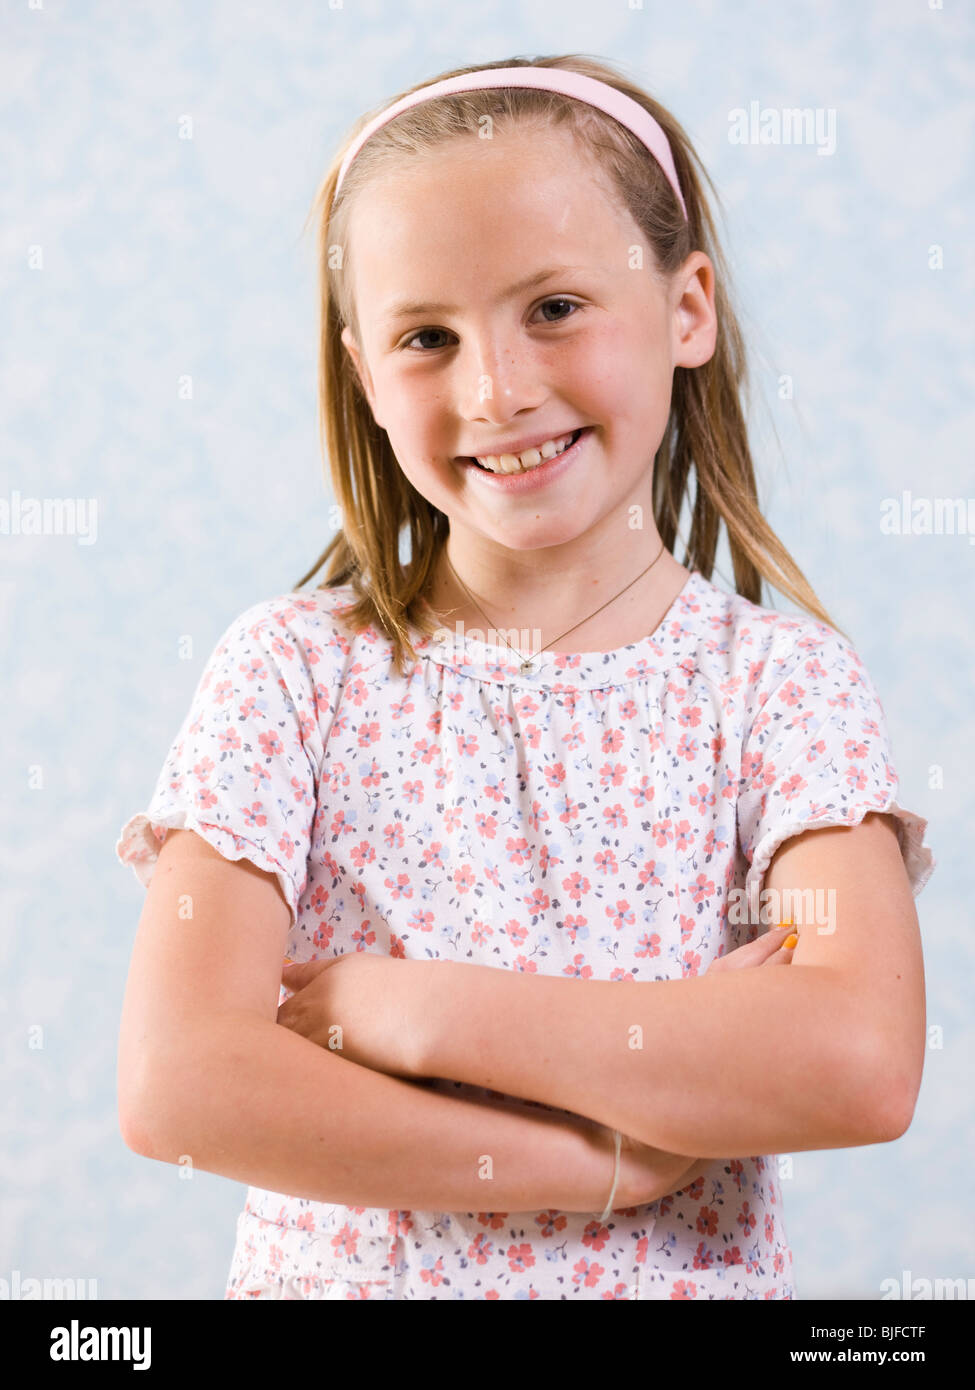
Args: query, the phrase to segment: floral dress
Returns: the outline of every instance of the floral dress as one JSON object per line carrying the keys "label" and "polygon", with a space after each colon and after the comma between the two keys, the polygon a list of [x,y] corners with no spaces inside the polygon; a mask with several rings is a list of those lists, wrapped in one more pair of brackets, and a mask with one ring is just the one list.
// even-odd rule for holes
{"label": "floral dress", "polygon": [[[508,648],[444,630],[417,642],[417,660],[401,678],[382,632],[347,633],[336,616],[353,598],[350,586],[288,594],[253,605],[231,624],[211,654],[147,807],[124,824],[115,852],[147,885],[168,828],[191,828],[229,860],[246,859],[276,876],[292,912],[287,955],[298,962],[357,950],[446,959],[571,978],[648,982],[692,977],[767,927],[734,903],[753,902],[778,844],[812,827],[858,824],[869,811],[890,812],[915,896],[934,871],[923,819],[902,807],[881,701],[863,664],[847,640],[809,616],[784,615],[728,594],[693,570],[652,636],[613,651],[570,655],[542,652],[527,672]],[[230,1299],[737,1299],[797,1297],[784,1218],[779,1155],[717,1158],[693,1184],[650,1204],[614,1211],[606,1222],[587,1213],[389,1210],[329,1204],[250,1187],[238,1222],[225,1296]],[[481,1088],[435,1079],[445,1093],[484,1099]]]}

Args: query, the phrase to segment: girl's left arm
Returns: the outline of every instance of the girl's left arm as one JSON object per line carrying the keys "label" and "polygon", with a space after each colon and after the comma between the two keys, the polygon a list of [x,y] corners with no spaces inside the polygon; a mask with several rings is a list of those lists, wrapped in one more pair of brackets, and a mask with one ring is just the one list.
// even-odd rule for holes
{"label": "girl's left arm", "polygon": [[419,1074],[457,1080],[580,1113],[661,1149],[708,1158],[855,1146],[892,1140],[903,1134],[911,1122],[923,1068],[926,1021],[922,955],[917,915],[891,817],[869,812],[859,825],[810,830],[783,843],[768,868],[763,887],[815,902],[819,888],[836,907],[831,921],[798,925],[799,938],[789,970],[741,970],[660,982],[580,981],[456,962],[418,962],[425,974],[414,1014]]}

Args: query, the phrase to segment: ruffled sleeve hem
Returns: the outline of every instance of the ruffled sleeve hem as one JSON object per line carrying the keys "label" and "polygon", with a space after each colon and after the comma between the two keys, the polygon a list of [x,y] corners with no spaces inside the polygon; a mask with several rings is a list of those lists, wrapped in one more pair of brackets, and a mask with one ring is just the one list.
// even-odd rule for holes
{"label": "ruffled sleeve hem", "polygon": [[930,878],[937,864],[930,847],[923,843],[929,821],[904,808],[892,797],[881,804],[862,804],[844,811],[834,811],[778,824],[764,835],[756,846],[745,881],[746,901],[751,902],[758,897],[764,877],[773,856],[783,842],[808,830],[842,825],[857,826],[870,812],[885,813],[893,816],[901,852],[914,897],[918,896]]}
{"label": "ruffled sleeve hem", "polygon": [[174,810],[160,816],[151,817],[144,812],[136,814],[125,823],[116,846],[116,856],[122,863],[129,864],[144,887],[148,887],[166,834],[170,829],[186,829],[194,831],[226,859],[232,862],[247,859],[260,869],[275,875],[291,914],[291,927],[296,924],[299,895],[294,879],[287,868],[268,854],[260,845],[246,839],[223,827],[201,820],[190,811]]}

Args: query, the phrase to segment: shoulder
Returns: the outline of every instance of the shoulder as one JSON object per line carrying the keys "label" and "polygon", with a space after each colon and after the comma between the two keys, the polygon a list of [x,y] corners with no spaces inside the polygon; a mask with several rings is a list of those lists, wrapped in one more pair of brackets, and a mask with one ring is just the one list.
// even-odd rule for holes
{"label": "shoulder", "polygon": [[304,593],[290,592],[258,601],[236,615],[227,625],[214,650],[214,658],[244,656],[250,653],[265,653],[286,669],[297,665],[316,676],[327,670],[332,677],[337,676],[351,656],[355,635],[342,620],[342,613],[354,600],[350,585]]}
{"label": "shoulder", "polygon": [[861,685],[870,696],[874,695],[868,672],[852,643],[839,632],[809,614],[785,613],[753,603],[740,594],[727,592],[698,575],[694,596],[697,608],[694,665],[718,687],[727,714],[740,716],[746,726],[772,696],[789,699],[848,700],[850,691]]}

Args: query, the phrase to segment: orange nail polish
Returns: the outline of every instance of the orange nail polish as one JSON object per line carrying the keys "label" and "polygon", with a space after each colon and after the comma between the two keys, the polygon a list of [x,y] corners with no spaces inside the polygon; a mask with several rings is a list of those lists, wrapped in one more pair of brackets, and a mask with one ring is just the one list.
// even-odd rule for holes
{"label": "orange nail polish", "polygon": [[783,944],[783,949],[793,949],[798,943],[798,935],[792,932],[786,939]]}

